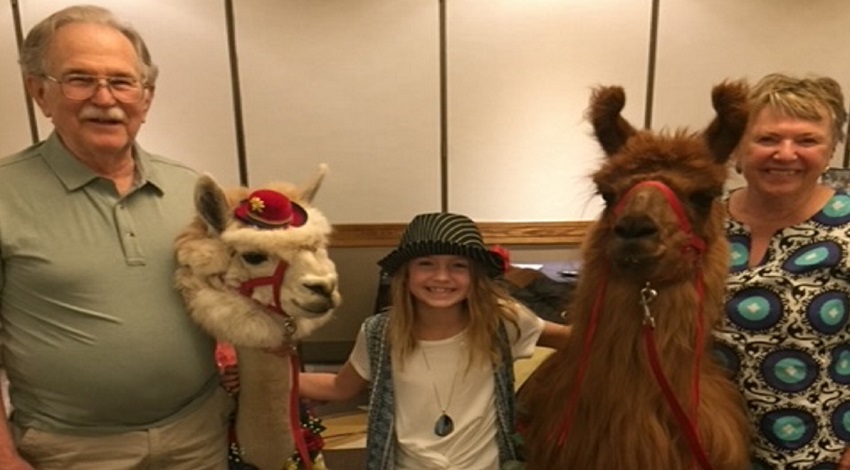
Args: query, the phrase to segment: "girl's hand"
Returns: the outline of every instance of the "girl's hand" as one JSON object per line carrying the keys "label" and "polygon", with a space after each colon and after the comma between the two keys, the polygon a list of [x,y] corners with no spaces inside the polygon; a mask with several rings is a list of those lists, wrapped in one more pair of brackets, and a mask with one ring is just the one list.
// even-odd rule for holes
{"label": "girl's hand", "polygon": [[240,384],[238,370],[238,365],[230,365],[232,366],[227,366],[220,370],[220,381],[222,386],[228,394],[233,395],[237,394],[240,388]]}

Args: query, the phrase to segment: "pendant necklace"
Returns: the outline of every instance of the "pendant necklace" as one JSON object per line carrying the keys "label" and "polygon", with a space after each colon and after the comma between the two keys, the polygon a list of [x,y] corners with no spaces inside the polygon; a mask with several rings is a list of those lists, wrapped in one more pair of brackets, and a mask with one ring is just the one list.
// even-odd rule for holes
{"label": "pendant necklace", "polygon": [[419,347],[431,380],[433,390],[438,406],[441,410],[441,414],[436,421],[434,428],[434,433],[440,437],[445,437],[454,431],[454,424],[452,418],[446,413],[450,406],[457,377],[459,367],[455,367],[455,371],[445,408],[442,404],[435,380],[426,354],[421,344]]}

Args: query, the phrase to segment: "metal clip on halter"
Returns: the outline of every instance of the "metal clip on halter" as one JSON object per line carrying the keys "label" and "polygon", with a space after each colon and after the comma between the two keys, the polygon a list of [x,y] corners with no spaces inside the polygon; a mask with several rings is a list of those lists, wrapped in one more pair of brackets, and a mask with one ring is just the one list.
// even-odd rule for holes
{"label": "metal clip on halter", "polygon": [[655,329],[655,320],[651,313],[649,306],[657,297],[657,291],[651,287],[648,281],[643,289],[640,292],[641,298],[640,302],[644,312],[643,319],[643,325],[647,325],[651,328]]}
{"label": "metal clip on halter", "polygon": [[297,325],[295,321],[292,317],[288,316],[284,318],[284,330],[287,336],[291,338],[292,334],[293,336],[297,330]]}

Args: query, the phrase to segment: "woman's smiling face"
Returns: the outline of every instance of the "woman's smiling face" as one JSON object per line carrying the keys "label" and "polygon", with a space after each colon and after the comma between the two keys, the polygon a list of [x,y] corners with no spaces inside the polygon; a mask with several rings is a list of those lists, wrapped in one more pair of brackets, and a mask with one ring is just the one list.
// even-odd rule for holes
{"label": "woman's smiling face", "polygon": [[802,199],[807,199],[818,185],[819,178],[828,166],[835,146],[835,139],[832,133],[832,120],[828,112],[824,111],[820,120],[810,120],[793,117],[768,106],[754,115],[737,151],[741,170],[748,183],[748,188],[766,196],[796,196]]}

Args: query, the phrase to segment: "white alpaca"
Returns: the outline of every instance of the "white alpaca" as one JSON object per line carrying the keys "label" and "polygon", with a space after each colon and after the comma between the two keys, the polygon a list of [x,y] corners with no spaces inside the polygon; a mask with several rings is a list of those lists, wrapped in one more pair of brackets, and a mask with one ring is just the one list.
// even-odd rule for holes
{"label": "white alpaca", "polygon": [[302,188],[286,183],[280,183],[258,190],[239,188],[225,193],[211,177],[204,176],[199,179],[195,191],[196,218],[176,240],[178,267],[176,280],[193,319],[214,337],[235,346],[239,362],[240,385],[236,429],[243,460],[263,470],[280,470],[295,450],[290,421],[291,368],[286,360],[277,360],[262,349],[291,345],[327,321],[331,313],[340,303],[335,266],[328,257],[327,246],[331,226],[322,214],[309,205],[321,183],[326,169],[322,166],[316,176]]}

